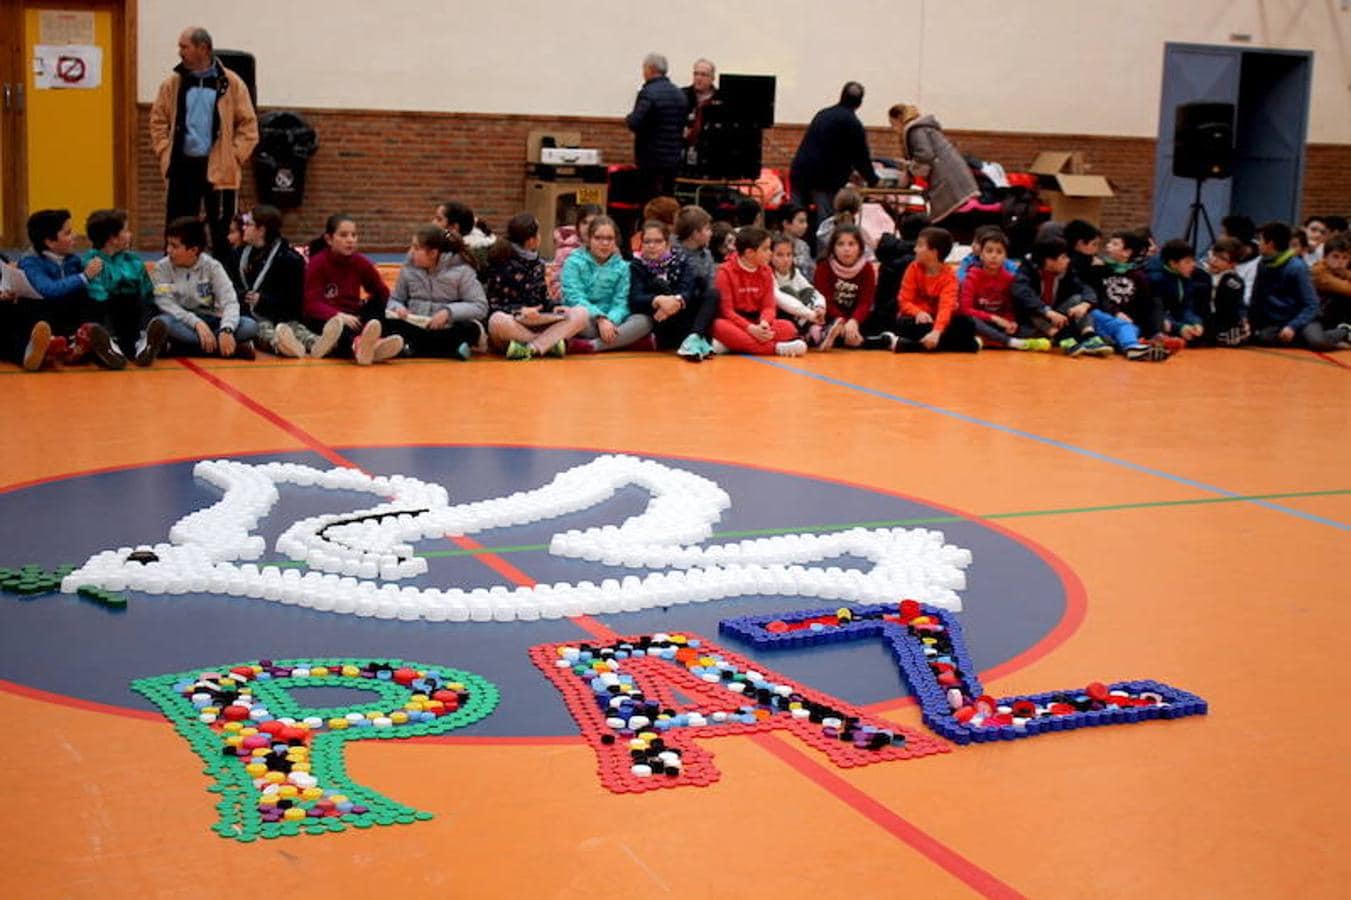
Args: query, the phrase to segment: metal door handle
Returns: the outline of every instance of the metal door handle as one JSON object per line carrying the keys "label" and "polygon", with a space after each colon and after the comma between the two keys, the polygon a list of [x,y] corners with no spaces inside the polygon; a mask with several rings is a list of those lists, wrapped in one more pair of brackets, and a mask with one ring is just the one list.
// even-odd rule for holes
{"label": "metal door handle", "polygon": [[11,108],[11,99],[12,91],[11,86],[8,82],[3,85],[3,107],[6,112]]}

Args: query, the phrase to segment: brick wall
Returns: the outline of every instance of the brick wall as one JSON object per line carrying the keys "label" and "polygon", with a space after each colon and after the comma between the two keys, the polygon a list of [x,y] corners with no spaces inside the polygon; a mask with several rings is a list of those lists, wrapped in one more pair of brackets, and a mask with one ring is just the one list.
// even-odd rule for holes
{"label": "brick wall", "polygon": [[[287,215],[288,234],[302,239],[319,233],[328,214],[342,210],[357,217],[364,249],[375,251],[401,250],[408,242],[412,227],[427,220],[436,202],[446,199],[463,200],[497,229],[524,205],[523,163],[528,132],[542,127],[581,131],[586,146],[599,147],[608,163],[631,161],[632,138],[619,118],[500,116],[476,114],[302,109],[297,111],[317,129],[321,146],[308,169],[305,206]],[[954,130],[947,133],[965,153],[1001,162],[1009,171],[1025,168],[1040,149],[1083,150],[1091,173],[1108,176],[1118,192],[1104,206],[1104,229],[1131,227],[1150,221],[1155,140],[1143,138],[998,133]],[[1345,211],[1351,204],[1351,145],[1309,145],[1307,152],[1303,200],[1306,211]],[[135,212],[141,249],[160,247],[163,216],[163,183],[148,142],[148,106],[139,107],[139,195]],[[784,125],[765,133],[764,164],[786,170],[805,126]],[[870,129],[870,143],[877,156],[896,152],[896,137],[889,129]],[[250,205],[254,196],[251,172],[246,174],[240,203]]]}

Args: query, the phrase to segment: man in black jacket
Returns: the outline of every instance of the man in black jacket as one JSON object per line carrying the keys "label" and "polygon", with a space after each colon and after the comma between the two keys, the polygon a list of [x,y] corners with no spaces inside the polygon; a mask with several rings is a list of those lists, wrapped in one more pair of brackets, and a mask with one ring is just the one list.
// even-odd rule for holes
{"label": "man in black jacket", "polygon": [[864,98],[864,88],[860,83],[850,81],[843,86],[838,104],[821,110],[816,114],[803,137],[792,162],[790,175],[793,194],[798,203],[804,207],[815,204],[817,222],[833,214],[833,197],[848,182],[852,171],[857,171],[869,186],[876,186],[879,180],[872,166],[872,159],[865,130],[856,113]]}
{"label": "man in black jacket", "polygon": [[662,54],[650,53],[643,59],[642,70],[644,83],[638,94],[633,110],[626,118],[627,127],[634,132],[634,155],[640,178],[643,201],[659,196],[673,194],[675,176],[683,155],[687,105],[684,93],[667,78],[668,62]]}

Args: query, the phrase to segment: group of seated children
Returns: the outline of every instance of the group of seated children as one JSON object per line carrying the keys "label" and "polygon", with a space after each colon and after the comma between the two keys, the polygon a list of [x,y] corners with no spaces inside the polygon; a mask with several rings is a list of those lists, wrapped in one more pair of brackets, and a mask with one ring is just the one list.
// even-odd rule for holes
{"label": "group of seated children", "polygon": [[131,246],[126,212],[99,209],[84,226],[93,249],[77,256],[69,212],[41,210],[27,222],[33,250],[18,262],[37,297],[0,294],[0,344],[5,358],[29,370],[87,360],[109,369],[151,365],[161,353],[253,358],[256,347],[283,357],[343,356],[363,365],[409,356],[462,360],[490,351],[514,360],[629,349],[671,350],[693,362],[724,353],[801,356],[810,349],[879,349],[900,353],[973,352],[992,347],[1161,362],[1188,345],[1299,345],[1318,351],[1351,348],[1351,234],[1334,230],[1319,243],[1312,271],[1293,246],[1291,227],[1275,221],[1257,229],[1244,217],[1231,216],[1200,267],[1193,247],[1177,239],[1156,248],[1147,233],[1121,231],[1106,238],[1088,221],[1044,225],[1026,258],[1015,264],[1005,234],[995,227],[978,228],[970,253],[955,267],[948,264],[954,238],[919,215],[903,216],[898,233],[869,234],[845,196],[841,211],[818,232],[824,249],[814,260],[805,240],[806,211],[789,207],[776,234],[761,228],[758,208],[746,211],[741,227],[720,229],[706,210],[660,197],[648,204],[626,259],[617,225],[597,207],[581,207],[575,224],[558,230],[555,256],[547,265],[540,255],[540,225],[529,213],[514,216],[496,238],[460,203],[438,205],[432,223],[416,229],[392,290],[358,247],[357,222],[348,214],[329,217],[322,235],[302,253],[283,236],[280,211],[260,205],[238,218],[222,261],[207,253],[207,229],[197,218],[176,218],[166,229],[166,255],[148,270]]}

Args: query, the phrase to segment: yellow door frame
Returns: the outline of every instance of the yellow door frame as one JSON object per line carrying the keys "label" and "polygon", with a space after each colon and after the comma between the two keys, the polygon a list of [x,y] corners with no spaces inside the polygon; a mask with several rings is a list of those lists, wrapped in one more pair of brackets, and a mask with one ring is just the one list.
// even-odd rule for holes
{"label": "yellow door frame", "polygon": [[0,96],[0,137],[4,143],[3,157],[0,161],[0,245],[23,246],[26,242],[24,223],[29,213],[28,199],[27,121],[24,114],[30,90],[31,60],[26,59],[24,22],[28,9],[108,11],[113,17],[114,44],[111,55],[115,57],[113,85],[113,180],[115,205],[123,209],[133,207],[138,193],[137,150],[139,143],[137,105],[137,0],[21,0],[0,5],[0,75],[9,87],[8,103]]}

